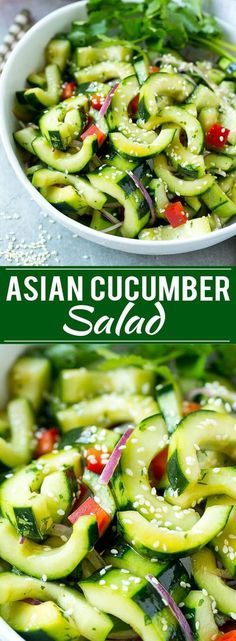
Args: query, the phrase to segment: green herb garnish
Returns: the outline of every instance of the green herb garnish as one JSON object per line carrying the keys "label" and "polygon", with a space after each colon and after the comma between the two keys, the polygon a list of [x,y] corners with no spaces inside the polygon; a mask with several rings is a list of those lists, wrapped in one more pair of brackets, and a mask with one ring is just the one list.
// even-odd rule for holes
{"label": "green herb garnish", "polygon": [[128,41],[135,46],[143,44],[151,50],[162,53],[170,48],[178,51],[189,45],[205,47],[222,56],[226,56],[231,61],[235,61],[236,46],[224,41],[222,31],[215,18],[203,12],[201,0],[154,0],[134,3],[120,0],[93,0],[88,0],[88,20],[84,22],[74,22],[69,38],[74,46],[87,46],[99,39],[105,40],[110,39],[122,41]]}

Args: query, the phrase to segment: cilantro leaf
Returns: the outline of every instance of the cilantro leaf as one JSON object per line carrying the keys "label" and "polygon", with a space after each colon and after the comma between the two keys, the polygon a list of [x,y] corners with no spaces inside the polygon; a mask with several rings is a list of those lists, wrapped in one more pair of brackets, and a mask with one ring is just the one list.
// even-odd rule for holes
{"label": "cilantro leaf", "polygon": [[217,38],[217,51],[222,55],[228,56],[227,44],[221,38],[222,32],[215,18],[203,12],[202,7],[202,0],[143,0],[139,2],[126,2],[120,0],[89,0],[87,8],[88,12],[88,20],[83,22],[74,22],[69,37],[73,47],[92,45],[96,40],[105,38],[123,41],[127,40],[136,45],[141,43],[153,51],[163,52],[169,47],[178,51],[185,48],[189,44],[214,50],[214,38]]}

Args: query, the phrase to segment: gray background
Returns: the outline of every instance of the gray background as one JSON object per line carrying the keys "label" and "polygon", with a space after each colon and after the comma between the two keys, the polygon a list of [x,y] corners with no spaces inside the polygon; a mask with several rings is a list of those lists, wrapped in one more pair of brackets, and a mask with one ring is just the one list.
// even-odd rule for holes
{"label": "gray background", "polygon": [[[0,147],[0,192],[1,196],[0,207],[0,265],[55,265],[104,265],[108,266],[131,265],[154,265],[158,266],[191,265],[195,266],[202,265],[207,266],[236,265],[236,242],[235,238],[202,251],[172,256],[143,257],[107,249],[83,240],[52,220],[30,199],[17,179],[6,158],[3,149]],[[1,41],[17,12],[24,7],[30,9],[35,21],[50,11],[66,4],[66,0],[0,0],[0,41]]]}

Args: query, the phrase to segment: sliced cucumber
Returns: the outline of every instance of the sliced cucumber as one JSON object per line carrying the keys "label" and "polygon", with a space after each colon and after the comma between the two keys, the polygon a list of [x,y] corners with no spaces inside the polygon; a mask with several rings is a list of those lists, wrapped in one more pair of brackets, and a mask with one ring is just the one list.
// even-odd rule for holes
{"label": "sliced cucumber", "polygon": [[218,108],[220,105],[220,99],[218,95],[208,87],[204,85],[199,84],[187,99],[186,101],[196,105],[198,113],[201,109],[210,108]]}
{"label": "sliced cucumber", "polygon": [[54,64],[51,64],[45,67],[45,74],[47,86],[47,89],[43,89],[40,87],[36,87],[25,90],[24,94],[26,102],[32,107],[37,110],[42,110],[43,108],[52,106],[57,104],[60,98],[61,76],[58,66]]}
{"label": "sliced cucumber", "polygon": [[68,451],[64,451],[41,457],[35,462],[16,472],[1,485],[0,492],[2,513],[11,522],[21,535],[37,540],[43,539],[54,522],[60,522],[71,509],[76,489],[76,480],[81,473],[81,455],[75,450],[71,449]]}
{"label": "sliced cucumber", "polygon": [[140,53],[138,53],[133,59],[133,65],[140,85],[142,85],[147,79],[149,75],[149,71],[150,61],[147,54],[144,52]]}
{"label": "sliced cucumber", "polygon": [[197,196],[190,196],[185,198],[186,202],[189,206],[193,210],[197,213],[198,213],[202,206],[202,204],[200,200]]}
{"label": "sliced cucumber", "polygon": [[[170,629],[174,635],[178,636],[179,630],[177,621],[168,608],[163,602],[161,598],[145,580],[135,576],[131,573],[122,573],[122,569],[107,569],[101,574],[98,573],[91,578],[80,582],[80,586],[84,593],[86,598],[93,606],[122,620],[128,625],[145,641],[168,641]],[[178,600],[176,587],[176,583],[184,579],[187,580],[187,576],[182,568],[181,576],[174,578],[172,583],[173,574],[167,580],[167,588]],[[182,588],[181,595],[187,591]]]}
{"label": "sliced cucumber", "polygon": [[191,178],[201,178],[205,173],[205,165],[203,155],[198,154],[194,154],[186,147],[181,143],[180,138],[181,131],[182,130],[178,129],[175,134],[173,139],[169,146],[166,149],[166,155],[170,160],[172,164],[179,173]]}
{"label": "sliced cucumber", "polygon": [[220,121],[223,127],[229,129],[228,141],[233,145],[235,145],[236,143],[236,110],[233,105],[230,104],[224,101],[220,109]]}
{"label": "sliced cucumber", "polygon": [[46,60],[47,64],[56,64],[63,73],[66,67],[70,57],[71,50],[71,46],[70,42],[65,38],[61,38],[57,37],[50,40],[47,46],[46,51]]}
{"label": "sliced cucumber", "polygon": [[183,196],[197,196],[205,193],[213,185],[214,181],[214,176],[206,175],[201,178],[194,180],[184,180],[179,178],[172,172],[168,166],[165,156],[161,155],[154,159],[154,170],[157,176],[163,180],[167,185],[169,190],[173,193]]}
{"label": "sliced cucumber", "polygon": [[[145,516],[145,518],[161,527],[169,527],[173,530],[180,527],[184,530],[189,530],[198,520],[198,515],[192,510],[183,513],[179,510],[174,509],[153,491],[150,485],[148,473],[149,467],[154,457],[158,454],[166,447],[168,440],[168,432],[164,421],[160,414],[146,419],[140,423],[128,440],[125,448],[122,454],[119,467],[116,473],[116,482],[113,484],[118,506],[124,508],[124,497],[120,504],[119,493],[116,493],[116,487],[123,485],[125,495],[127,499],[127,505],[132,507]],[[119,474],[119,479],[117,479],[117,474]]]}
{"label": "sliced cucumber", "polygon": [[111,88],[109,84],[104,83],[96,81],[93,82],[83,83],[79,85],[78,89],[78,93],[81,95],[84,94],[88,94],[90,98],[93,94],[97,94],[102,97],[105,98],[108,94]]}
{"label": "sliced cucumber", "polygon": [[233,161],[230,157],[223,154],[213,153],[209,153],[205,158],[205,164],[206,170],[211,172],[214,173],[220,173],[219,170],[222,171],[229,171],[233,163]]}
{"label": "sliced cucumber", "polygon": [[74,76],[78,84],[95,81],[104,82],[114,79],[118,78],[122,79],[132,75],[134,71],[132,64],[128,62],[124,62],[108,61],[107,60],[75,71]]}
{"label": "sliced cucumber", "polygon": [[81,204],[94,208],[102,209],[106,201],[106,196],[100,191],[94,188],[89,181],[78,176],[70,175],[57,171],[50,170],[45,168],[46,169],[40,169],[33,173],[32,183],[35,187],[40,189],[45,187],[57,185],[72,185],[75,189],[80,198]]}
{"label": "sliced cucumber", "polygon": [[98,447],[99,449],[103,446],[107,447],[107,451],[113,451],[113,450],[119,439],[119,434],[113,430],[107,430],[104,428],[99,428],[94,426],[83,429],[79,428],[75,428],[66,433],[61,436],[58,446],[58,449],[61,450],[69,446],[82,451],[84,456],[86,450],[91,447]]}
{"label": "sliced cucumber", "polygon": [[55,187],[45,187],[40,189],[40,192],[45,199],[53,205],[60,211],[64,214],[75,218],[79,215],[86,213],[86,207],[87,203],[82,200],[76,191],[72,186],[59,187]]}
{"label": "sliced cucumber", "polygon": [[171,98],[180,103],[185,101],[192,92],[194,84],[186,77],[181,74],[175,74],[159,73],[160,72],[150,75],[142,86],[140,91],[139,108],[139,117],[141,126],[147,121],[149,121],[151,127],[151,117],[156,116],[161,105],[163,105],[162,97]]}
{"label": "sliced cucumber", "polygon": [[108,486],[100,482],[98,475],[94,473],[87,469],[85,469],[82,479],[82,481],[92,492],[95,496],[96,500],[99,504],[109,515],[112,520],[115,515],[116,509],[116,505],[111,491]]}
{"label": "sliced cucumber", "polygon": [[17,632],[27,641],[34,641],[39,638],[43,641],[78,641],[78,630],[70,616],[64,614],[57,605],[50,601],[36,605],[21,602],[8,604],[0,607],[0,614],[11,627]]}
{"label": "sliced cucumber", "polygon": [[[213,548],[216,555],[222,564],[234,579],[236,575],[236,547],[235,528],[236,510],[235,506],[233,507],[227,523],[222,533],[215,538],[211,543],[212,548]],[[231,496],[232,496],[233,492],[228,495],[228,501],[227,501],[229,505],[233,503]],[[217,503],[218,505],[221,499],[217,499]]]}
{"label": "sliced cucumber", "polygon": [[34,152],[40,160],[50,167],[63,172],[74,173],[78,172],[85,167],[97,149],[97,139],[96,135],[90,135],[84,140],[80,150],[73,154],[66,152],[60,151],[56,149],[52,149],[49,143],[44,137],[40,136],[35,139],[32,144]]}
{"label": "sliced cucumber", "polygon": [[[168,106],[161,110],[158,114],[156,120],[156,124],[168,123],[177,125],[184,130],[187,136],[188,146],[188,150],[193,154],[200,154],[202,150],[203,146],[203,133],[202,128],[198,120],[192,114],[188,112],[183,108],[179,106],[178,107],[172,106]],[[198,159],[199,164],[201,160],[201,169],[204,174],[204,169],[203,158],[200,159]],[[180,148],[180,140],[177,146],[178,147],[177,151],[180,153],[179,146]],[[197,160],[195,156],[194,162],[197,164]],[[172,144],[176,144],[176,141]]]}
{"label": "sliced cucumber", "polygon": [[39,124],[42,135],[46,138],[53,148],[58,149],[63,151],[67,149],[73,139],[78,138],[85,123],[84,111],[88,106],[88,102],[85,95],[78,95],[70,98],[53,107],[41,116]]}
{"label": "sliced cucumber", "polygon": [[34,154],[34,150],[32,144],[35,139],[39,134],[39,130],[36,128],[29,126],[19,130],[14,133],[14,138],[15,142],[28,152]]}
{"label": "sliced cucumber", "polygon": [[35,73],[31,73],[27,78],[27,81],[30,86],[36,87],[38,86],[42,88],[45,88],[46,84],[46,78],[45,71],[43,70]]}
{"label": "sliced cucumber", "polygon": [[5,604],[17,601],[21,601],[26,598],[38,599],[42,601],[53,601],[65,612],[71,610],[71,616],[80,633],[86,637],[90,641],[105,641],[113,626],[111,619],[106,615],[98,611],[89,604],[78,590],[67,587],[62,584],[52,583],[48,581],[41,581],[35,578],[7,572],[0,576],[0,603]]}
{"label": "sliced cucumber", "polygon": [[225,95],[229,96],[230,100],[232,97],[233,99],[235,98],[234,93],[235,95],[236,84],[234,80],[225,79],[227,80],[222,80],[219,85],[220,90],[221,90],[223,95]]}
{"label": "sliced cucumber", "polygon": [[136,160],[127,159],[119,155],[114,153],[108,158],[106,164],[110,167],[114,167],[122,171],[127,172],[127,170],[131,170],[134,171],[134,170],[139,168],[139,162],[140,161]]}
{"label": "sliced cucumber", "polygon": [[226,72],[227,75],[231,76],[236,77],[236,70],[235,63],[225,56],[223,56],[218,60],[218,64],[219,68],[225,72]]}
{"label": "sliced cucumber", "polygon": [[110,134],[110,140],[116,152],[127,157],[134,158],[150,158],[157,154],[161,153],[172,141],[175,133],[175,129],[169,128],[163,128],[156,136],[152,142],[145,141],[131,140],[122,133],[116,132]]}
{"label": "sliced cucumber", "polygon": [[117,516],[118,520],[118,528],[120,533],[128,543],[130,543],[142,554],[146,554],[152,557],[156,557],[162,560],[171,559],[175,557],[183,557],[206,545],[225,527],[231,510],[231,506],[213,506],[206,509],[203,515],[189,531],[184,531],[170,530],[164,527],[159,527],[147,521],[142,515],[137,512],[133,511],[118,512]]}
{"label": "sliced cucumber", "polygon": [[176,383],[175,387],[173,384],[169,383],[170,384],[158,385],[156,388],[156,393],[157,401],[166,424],[169,433],[171,434],[176,428],[182,417],[182,401],[180,389]]}
{"label": "sliced cucumber", "polygon": [[200,641],[211,641],[219,636],[220,632],[216,623],[212,609],[212,601],[210,597],[205,595],[202,591],[192,590],[185,599],[185,605],[184,612],[185,616],[189,622],[194,634],[194,638]]}
{"label": "sliced cucumber", "polygon": [[75,64],[80,68],[82,68],[102,62],[113,61],[120,63],[121,62],[127,62],[131,60],[132,54],[132,49],[128,47],[121,45],[106,46],[102,43],[97,43],[97,45],[90,46],[84,47],[77,47],[75,51]]}
{"label": "sliced cucumber", "polygon": [[[49,510],[51,519],[55,523],[59,522],[68,516],[72,509],[73,503],[76,497],[78,489],[77,479],[73,467],[68,467],[64,470],[59,470],[50,474],[43,479],[40,491],[41,496],[46,498],[47,505]],[[20,509],[19,508],[14,512],[18,512],[20,522]],[[32,509],[33,502],[32,501],[31,507]]]}
{"label": "sliced cucumber", "polygon": [[[130,120],[128,112],[128,108],[130,103],[135,96],[139,93],[139,84],[135,75],[126,78],[121,81],[114,94],[112,98],[111,104],[109,110],[107,114],[108,125],[110,130],[116,130],[123,131],[123,127],[128,128],[130,124]],[[135,125],[136,129],[139,128]]]}
{"label": "sliced cucumber", "polygon": [[39,409],[43,399],[45,392],[47,392],[49,388],[51,380],[51,370],[50,361],[43,357],[32,357],[30,355],[23,356],[16,360],[16,361],[11,369],[9,376],[9,381],[10,393],[12,397],[22,397],[27,399],[32,405],[35,410]]}
{"label": "sliced cucumber", "polygon": [[221,468],[215,468],[207,470],[203,469],[200,481],[194,485],[190,485],[180,496],[176,496],[176,493],[170,487],[165,493],[165,497],[171,504],[180,506],[183,509],[194,507],[206,499],[207,497],[215,495],[226,494],[236,500],[236,489],[234,484],[234,480],[236,477],[236,467],[223,467]]}
{"label": "sliced cucumber", "polygon": [[206,193],[202,194],[202,199],[212,212],[218,216],[223,218],[227,218],[236,215],[236,203],[233,202],[220,187],[216,182],[215,184],[211,185],[209,189]]}
{"label": "sliced cucumber", "polygon": [[[155,146],[157,146],[157,153],[159,153],[159,147],[158,138],[162,144],[162,136],[160,139],[155,131],[145,131],[135,123],[131,119],[129,115],[129,105],[132,100],[139,92],[139,87],[136,76],[131,76],[126,78],[120,83],[113,96],[110,109],[108,113],[108,119],[109,129],[115,132],[114,145],[121,154],[130,155],[134,158],[140,156],[146,157],[153,155],[151,152],[155,150]],[[131,139],[131,143],[133,151],[131,154],[128,148],[128,144],[126,138]],[[111,140],[113,140],[113,134],[111,134]]]}
{"label": "sliced cucumber", "polygon": [[197,455],[196,444],[201,449],[213,449],[227,454],[232,460],[236,460],[236,451],[234,431],[235,421],[234,417],[232,416],[208,410],[201,410],[192,413],[181,421],[171,438],[169,450],[168,476],[172,488],[181,494],[188,485],[198,482],[201,478],[201,471]]}
{"label": "sliced cucumber", "polygon": [[31,457],[34,447],[34,442],[35,420],[31,407],[27,400],[23,398],[11,400],[7,407],[7,422],[10,428],[11,437],[7,440],[2,436],[0,436],[0,460],[6,467],[13,467],[25,464],[27,464]]}
{"label": "sliced cucumber", "polygon": [[[150,213],[147,203],[141,192],[136,186],[132,179],[127,175],[127,171],[123,171],[116,168],[103,165],[102,169],[95,173],[88,174],[88,177],[94,187],[111,196],[117,200],[124,208],[124,221],[121,229],[122,235],[129,237],[135,237],[148,221]],[[147,183],[147,169],[144,164],[138,171],[138,177]]]}
{"label": "sliced cucumber", "polygon": [[156,228],[143,229],[139,235],[139,240],[156,241],[167,240],[190,239],[197,238],[205,235],[211,233],[211,229],[208,217],[202,217],[187,221],[186,223],[176,228],[169,225],[156,227]]}
{"label": "sliced cucumber", "polygon": [[208,132],[211,128],[218,120],[219,116],[218,111],[216,107],[212,107],[208,106],[210,107],[205,107],[201,108],[199,115],[199,120],[201,125],[204,132],[204,133]]}
{"label": "sliced cucumber", "polygon": [[113,543],[109,550],[105,551],[105,562],[113,567],[127,570],[130,572],[134,572],[136,576],[145,579],[146,575],[150,573],[157,577],[161,575],[169,566],[168,562],[163,564],[156,559],[150,559],[147,557],[141,555],[131,546],[126,543],[119,536]]}
{"label": "sliced cucumber", "polygon": [[139,368],[129,367],[131,368],[119,368],[105,372],[96,370],[90,370],[85,368],[65,370],[60,371],[59,386],[61,401],[70,404],[76,403],[86,398],[98,395],[105,391],[109,393],[143,394],[144,396],[149,395],[154,393],[155,373]]}
{"label": "sliced cucumber", "polygon": [[129,421],[138,423],[145,418],[157,412],[157,404],[151,396],[131,395],[104,394],[98,397],[78,403],[77,404],[57,412],[57,419],[64,433],[76,427],[82,427],[96,425],[99,427],[107,427]]}
{"label": "sliced cucumber", "polygon": [[197,109],[195,104],[190,102],[188,103],[183,105],[184,110],[186,110],[191,115],[196,118],[198,117]]}
{"label": "sliced cucumber", "polygon": [[220,611],[228,616],[235,618],[236,614],[236,594],[235,589],[226,585],[220,576],[217,575],[217,564],[213,552],[206,548],[195,553],[192,558],[192,569],[194,578],[197,585],[202,589],[206,590],[209,595],[213,598],[216,603],[216,606]]}
{"label": "sliced cucumber", "polygon": [[[165,183],[160,179],[153,179],[150,183],[150,189],[152,190],[154,197],[156,208],[157,213],[159,218],[165,218],[164,214],[165,212],[166,207],[169,205],[169,201],[167,193],[167,189]],[[140,234],[144,233],[144,229],[142,233]]]}
{"label": "sliced cucumber", "polygon": [[19,541],[19,535],[13,526],[5,519],[0,519],[0,556],[5,560],[9,562],[22,572],[38,578],[46,577],[53,580],[68,576],[77,566],[87,554],[94,545],[97,535],[97,524],[95,516],[91,515],[79,518],[74,525],[70,539],[58,548],[45,547],[31,540],[26,540],[22,545]]}

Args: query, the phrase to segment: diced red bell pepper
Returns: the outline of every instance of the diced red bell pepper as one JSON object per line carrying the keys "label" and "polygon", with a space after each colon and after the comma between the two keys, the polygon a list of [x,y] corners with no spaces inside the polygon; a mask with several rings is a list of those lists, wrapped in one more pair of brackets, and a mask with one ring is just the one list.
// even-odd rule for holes
{"label": "diced red bell pepper", "polygon": [[168,447],[166,447],[166,448],[156,455],[151,464],[151,469],[152,473],[156,480],[160,480],[164,474],[166,469],[168,454]]}
{"label": "diced red bell pepper", "polygon": [[61,95],[61,99],[64,100],[70,98],[75,92],[77,86],[75,82],[71,81],[72,82],[67,82],[63,87]]}
{"label": "diced red bell pepper", "polygon": [[132,114],[136,114],[138,110],[139,98],[139,94],[137,94],[130,102],[129,106]]}
{"label": "diced red bell pepper", "polygon": [[37,440],[37,444],[35,453],[35,457],[37,458],[45,454],[49,453],[53,450],[55,445],[58,441],[60,436],[58,431],[57,428],[53,427],[43,432],[38,436]]}
{"label": "diced red bell pepper", "polygon": [[153,65],[149,66],[149,74],[151,75],[156,73],[160,71],[160,67],[158,66]]}
{"label": "diced red bell pepper", "polygon": [[236,629],[229,631],[224,634],[217,637],[216,641],[236,641]]}
{"label": "diced red bell pepper", "polygon": [[104,509],[97,503],[96,503],[92,497],[88,497],[67,519],[73,524],[82,516],[94,514],[96,516],[99,534],[101,536],[110,524],[110,517]]}
{"label": "diced red bell pepper", "polygon": [[218,123],[216,123],[212,125],[212,126],[208,131],[205,136],[205,141],[207,146],[212,147],[218,149],[220,149],[224,147],[227,141],[228,137],[230,133],[230,130],[222,126]]}
{"label": "diced red bell pepper", "polygon": [[91,99],[91,104],[94,109],[99,111],[104,103],[105,99],[104,97],[98,94],[94,94]]}
{"label": "diced red bell pepper", "polygon": [[90,448],[87,450],[86,459],[86,464],[88,469],[96,474],[101,474],[108,461],[109,457],[109,452],[103,452],[102,450],[98,450],[94,448]]}
{"label": "diced red bell pepper", "polygon": [[187,218],[186,213],[182,204],[180,201],[176,201],[167,205],[164,212],[165,216],[172,227],[175,228],[186,223],[187,222]]}
{"label": "diced red bell pepper", "polygon": [[194,402],[190,402],[185,400],[182,405],[182,410],[183,416],[187,416],[187,415],[200,409],[201,409],[201,405],[198,403]]}
{"label": "diced red bell pepper", "polygon": [[96,124],[92,124],[91,126],[84,131],[81,135],[81,139],[83,140],[89,136],[96,135],[99,147],[100,146],[101,146],[105,140],[106,139],[106,135],[98,128]]}

